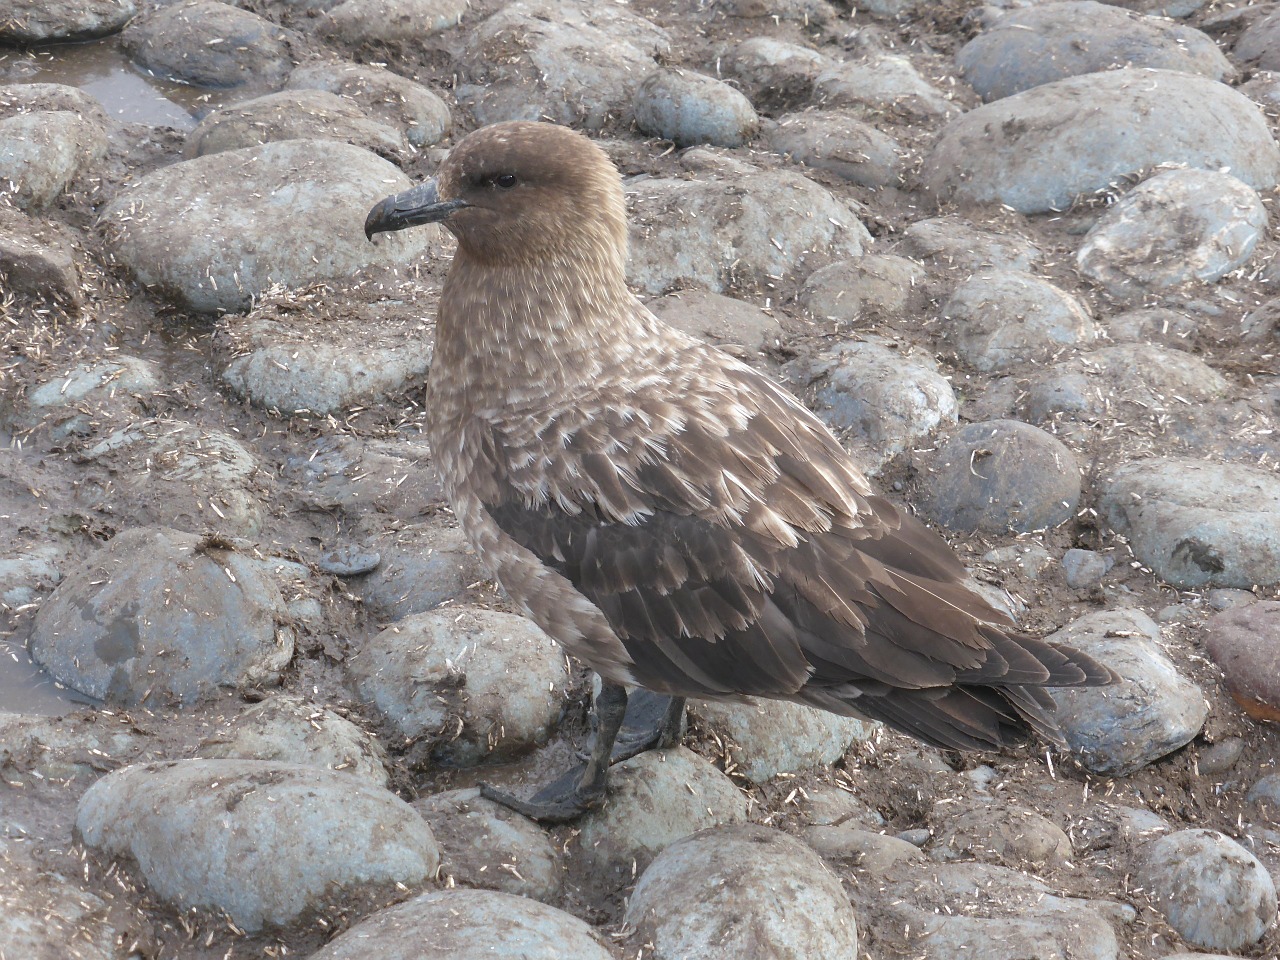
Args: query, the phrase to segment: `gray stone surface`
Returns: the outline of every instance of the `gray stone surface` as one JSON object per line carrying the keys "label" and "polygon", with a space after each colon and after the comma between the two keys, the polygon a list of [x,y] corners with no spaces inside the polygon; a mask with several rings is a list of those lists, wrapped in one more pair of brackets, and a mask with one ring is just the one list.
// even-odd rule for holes
{"label": "gray stone surface", "polygon": [[1258,601],[1241,603],[1211,617],[1204,626],[1207,653],[1221,670],[1227,690],[1241,707],[1257,720],[1280,721],[1280,601]]}
{"label": "gray stone surface", "polygon": [[127,936],[109,902],[67,877],[50,871],[33,859],[26,843],[0,838],[0,901],[5,907],[0,913],[0,939],[7,956],[22,957],[28,960],[63,960],[69,956],[79,960],[118,960],[118,940]]}
{"label": "gray stone surface", "polygon": [[776,960],[795,958],[848,957],[857,956],[857,928],[854,914],[838,879],[828,871],[811,849],[783,832],[756,825],[737,825],[706,830],[671,845],[645,870],[628,904],[624,921],[635,928],[637,942],[653,942],[655,960],[716,960],[729,956]]}
{"label": "gray stone surface", "polygon": [[1131,342],[1146,343],[1186,350],[1191,348],[1200,325],[1196,317],[1187,312],[1158,307],[1146,308],[1139,307],[1108,317],[1105,325],[1110,338],[1117,343]]}
{"label": "gray stone surface", "polygon": [[421,147],[437,143],[447,135],[452,125],[451,115],[447,104],[429,88],[381,67],[340,61],[328,61],[300,66],[289,74],[285,89],[316,89],[340,96],[356,103],[370,116],[400,129],[410,145]]}
{"label": "gray stone surface", "polygon": [[944,118],[960,113],[960,107],[947,98],[920,74],[907,58],[881,53],[861,59],[836,64],[826,69],[814,79],[815,99],[826,108],[847,107],[864,119],[874,120],[897,115],[916,121]]}
{"label": "gray stone surface", "polygon": [[57,231],[42,228],[40,222],[14,209],[2,209],[0,213],[0,287],[17,296],[34,298],[53,303],[70,312],[78,312],[85,304],[72,244]]}
{"label": "gray stone surface", "polygon": [[606,806],[583,816],[575,826],[579,831],[566,853],[604,889],[614,891],[633,881],[667,845],[705,828],[744,821],[747,816],[747,799],[730,778],[699,756],[681,746],[671,750],[648,751],[612,767]]}
{"label": "gray stone surface", "polygon": [[794,390],[808,400],[810,405],[845,444],[862,470],[875,476],[892,457],[911,448],[940,427],[956,423],[957,402],[949,380],[943,376],[933,358],[926,353],[883,341],[845,341],[826,351],[789,362],[783,369]]}
{"label": "gray stone surface", "polygon": [[100,778],[105,767],[131,762],[149,746],[149,738],[143,734],[125,717],[110,717],[95,711],[83,710],[61,717],[0,712],[0,767],[4,768],[6,785],[17,789],[36,790],[52,781],[86,785]]}
{"label": "gray stone surface", "polygon": [[172,77],[198,86],[231,87],[251,83],[279,87],[295,62],[295,55],[302,42],[298,35],[253,13],[216,0],[182,0],[156,9],[130,22],[122,36],[123,48],[138,65],[159,75]]}
{"label": "gray stone surface", "polygon": [[[357,582],[376,616],[393,620],[407,612],[422,612],[413,595],[429,587],[424,581],[407,590],[382,578],[393,576],[383,568],[392,563],[420,564],[447,544],[449,552],[457,552],[451,595],[473,580],[466,581],[465,550],[459,531],[436,523],[423,526],[417,523],[422,517],[437,514],[445,504],[444,495],[431,464],[428,445],[399,439],[379,440],[332,434],[304,444],[284,460],[280,471],[281,479],[293,485],[297,495],[309,509],[340,511],[345,517],[368,519],[371,513],[388,515],[405,523],[395,534],[367,543],[368,550],[381,558],[374,577]],[[440,569],[441,577],[449,577],[448,570]],[[476,572],[473,558],[469,573]],[[375,576],[382,590],[375,589]],[[397,566],[397,576],[405,571]]]}
{"label": "gray stone surface", "polygon": [[868,253],[855,259],[838,261],[814,271],[805,281],[797,296],[798,304],[815,319],[835,322],[841,325],[869,325],[878,321],[909,319],[924,314],[928,304],[928,273],[920,264],[908,258],[891,254]]}
{"label": "gray stone surface", "polygon": [[808,256],[858,257],[871,238],[853,210],[818,184],[792,172],[754,172],[725,179],[653,179],[634,184],[630,190],[633,215],[628,279],[646,293],[658,294],[676,286],[697,285],[721,293],[736,279],[759,282],[800,269]]}
{"label": "gray stone surface", "polygon": [[530,621],[509,613],[458,605],[405,618],[370,639],[346,666],[358,693],[404,736],[430,738],[433,757],[464,766],[513,757],[546,742],[559,717],[568,674],[562,649]]}
{"label": "gray stone surface", "polygon": [[563,886],[563,868],[558,850],[547,833],[535,823],[503,806],[480,796],[478,788],[466,788],[429,795],[416,801],[414,807],[429,825],[441,848],[441,874],[464,886],[492,889],[545,902],[558,902]]}
{"label": "gray stone surface", "polygon": [[1033,242],[1010,232],[997,232],[977,227],[956,217],[945,216],[916,220],[905,229],[894,252],[922,262],[932,269],[954,272],[966,277],[973,272],[997,270],[1028,271],[1042,259],[1042,254]]}
{"label": "gray stone surface", "polygon": [[468,0],[346,0],[328,10],[320,22],[319,29],[325,36],[349,44],[421,42],[424,38],[456,26],[470,7]]}
{"label": "gray stone surface", "polygon": [[903,150],[892,138],[872,125],[837,111],[807,111],[783,117],[767,131],[767,142],[774,152],[812,169],[832,174],[850,182],[869,187],[879,187],[899,184],[903,171]]}
{"label": "gray stone surface", "polygon": [[[1108,190],[1115,180],[1157,163],[1179,163],[1202,169],[1230,168],[1231,174],[1258,191],[1272,187],[1280,174],[1280,152],[1257,105],[1225,85],[1204,77],[1164,70],[1127,69],[1084,75],[1050,83],[977,108],[947,124],[920,171],[922,188],[940,203],[1002,203],[1026,214],[1066,209],[1077,196]],[[1116,129],[1126,129],[1125,137],[1115,137]]]}
{"label": "gray stone surface", "polygon": [[1244,464],[1157,457],[1133,460],[1107,472],[1100,487],[1100,508],[1107,521],[1130,540],[1135,556],[1166,582],[1180,587],[1220,586],[1244,588],[1280,582],[1280,482],[1270,470]]}
{"label": "gray stone surface", "polygon": [[1068,585],[1078,590],[1098,584],[1115,563],[1110,556],[1090,550],[1073,548],[1065,552],[1061,561],[1064,576]]}
{"label": "gray stone surface", "polygon": [[17,430],[28,431],[40,425],[48,426],[60,438],[70,433],[85,434],[92,432],[94,425],[112,421],[116,416],[140,416],[147,400],[164,387],[161,371],[150,361],[118,352],[106,359],[92,363],[81,363],[38,385],[12,406],[0,400],[0,421]]}
{"label": "gray stone surface", "polygon": [[858,870],[875,875],[881,874],[897,863],[906,860],[927,862],[928,858],[917,846],[901,838],[858,828],[847,824],[829,826],[809,826],[802,831],[800,838],[824,859],[848,863]]}
{"label": "gray stone surface", "polygon": [[781,773],[789,773],[830,765],[841,759],[853,743],[870,739],[878,728],[875,723],[854,718],[841,717],[798,704],[781,701],[759,700],[753,703],[726,703],[711,701],[695,701],[689,704],[693,713],[728,743],[735,765],[735,771],[755,783],[766,782]]}
{"label": "gray stone surface", "polygon": [[814,80],[830,63],[829,57],[809,47],[764,36],[754,36],[743,40],[726,51],[721,59],[723,69],[738,80],[753,103],[762,109],[777,110],[799,106],[807,103],[812,95]]}
{"label": "gray stone surface", "polygon": [[203,741],[196,752],[198,757],[210,759],[247,759],[289,762],[342,772],[380,786],[389,785],[385,751],[379,742],[355,724],[326,707],[298,695],[280,694],[247,708]]}
{"label": "gray stone surface", "polygon": [[[387,620],[396,620],[433,609],[445,601],[462,595],[469,585],[485,579],[478,560],[459,529],[438,519],[423,523],[409,524],[370,540],[369,547],[380,553],[381,561],[376,570],[352,584],[372,613]],[[353,510],[357,507],[360,497],[352,496],[348,501]]]}
{"label": "gray stone surface", "polygon": [[498,892],[462,888],[428,893],[378,913],[351,928],[311,956],[311,960],[423,960],[424,943],[430,943],[430,960],[474,960],[479,957],[525,960],[611,960],[612,955],[592,928],[572,915],[529,899]]}
{"label": "gray stone surface", "polygon": [[679,147],[707,144],[725,147],[739,147],[753,139],[759,131],[759,119],[749,100],[740,92],[723,81],[703,74],[670,68],[663,68],[650,73],[637,89],[633,104],[634,119],[640,131],[672,141]]}
{"label": "gray stone surface", "polygon": [[1273,880],[1261,862],[1239,844],[1215,830],[1181,830],[1153,840],[1142,851],[1134,878],[1150,892],[1172,927],[1192,945],[1208,949],[1242,950],[1257,942],[1277,917],[1277,893]]}
{"label": "gray stone surface", "polygon": [[33,547],[29,552],[14,553],[0,558],[0,608],[14,609],[34,602],[39,592],[50,589],[61,581],[64,553],[59,547],[49,544]]}
{"label": "gray stone surface", "polygon": [[1246,796],[1249,803],[1255,806],[1264,816],[1276,824],[1280,824],[1280,773],[1274,773],[1259,778],[1249,789]]}
{"label": "gray stone surface", "polygon": [[1067,0],[1011,11],[960,49],[956,59],[964,78],[988,102],[1071,76],[1124,67],[1148,67],[1195,73],[1220,81],[1231,81],[1236,71],[1209,36],[1189,26],[1128,11],[1091,0]]}
{"label": "gray stone surface", "polygon": [[104,158],[107,150],[106,132],[93,120],[65,110],[35,110],[0,117],[0,195],[8,194],[20,209],[39,210],[47,206],[63,193],[84,180]]}
{"label": "gray stone surface", "polygon": [[387,235],[371,245],[361,229],[370,206],[385,196],[408,187],[411,182],[392,164],[356,146],[328,141],[294,140],[226,152],[173,164],[147,175],[119,193],[101,214],[112,251],[146,287],[198,312],[242,311],[273,284],[295,287],[323,278],[346,276],[369,264],[407,262],[431,246],[437,234],[432,227]]}
{"label": "gray stone surface", "polygon": [[252,760],[188,760],[130,766],[105,777],[83,794],[76,813],[76,835],[88,847],[112,856],[132,858],[153,894],[185,910],[194,907],[223,912],[245,931],[285,927],[332,904],[335,897],[375,902],[393,899],[398,889],[418,889],[434,876],[440,853],[429,827],[408,804],[388,791],[362,783],[359,779],[307,766]]}
{"label": "gray stone surface", "polygon": [[126,530],[69,574],[37,614],[31,641],[31,656],[61,682],[92,697],[128,704],[187,704],[215,695],[219,687],[274,684],[293,655],[294,637],[279,589],[257,562],[237,552],[206,543],[197,536],[163,528]]}
{"label": "gray stone surface", "polygon": [[1076,647],[1118,673],[1121,680],[1106,687],[1054,689],[1053,696],[1058,705],[1057,718],[1071,750],[1079,754],[1082,764],[1092,772],[1113,776],[1126,776],[1190,742],[1200,732],[1209,711],[1199,687],[1181,675],[1160,646],[1160,629],[1145,613],[1124,609],[1087,614],[1047,638]]}
{"label": "gray stone surface", "polygon": [[1097,338],[1098,330],[1085,306],[1080,300],[1047,281],[1019,271],[993,270],[976,275],[958,285],[941,309],[947,336],[962,360],[982,372],[1002,370],[1021,364],[1049,360],[1067,348],[1088,346]]}
{"label": "gray stone surface", "polygon": [[1074,516],[1080,497],[1080,471],[1073,454],[1059,440],[1033,426],[1010,419],[968,424],[953,435],[932,458],[922,505],[931,517],[951,529],[965,533],[980,532],[994,534],[1031,531],[1060,524]]}
{"label": "gray stone surface", "polygon": [[783,331],[776,316],[751,303],[703,290],[680,290],[648,302],[647,306],[663,321],[690,335],[702,338],[737,356],[751,358],[780,341]]}
{"label": "gray stone surface", "polygon": [[1257,192],[1234,177],[1222,172],[1192,169],[1162,171],[1131,190],[1101,216],[1075,255],[1079,269],[1118,299],[1136,299],[1165,292],[1188,283],[1212,283],[1248,262],[1267,226],[1267,212]]}
{"label": "gray stone surface", "polygon": [[1233,50],[1236,57],[1250,66],[1265,70],[1280,70],[1280,11],[1268,11],[1264,8],[1264,14],[1254,22],[1248,24],[1238,37]]}
{"label": "gray stone surface", "polygon": [[0,40],[18,44],[36,44],[56,41],[85,40],[108,35],[118,31],[139,11],[135,0],[8,0],[0,26]]}
{"label": "gray stone surface", "polygon": [[358,146],[394,162],[403,159],[408,150],[407,142],[399,130],[369,116],[352,101],[322,90],[287,90],[227,105],[211,113],[188,135],[186,148],[188,157],[201,156],[283,140],[298,139],[331,140]]}
{"label": "gray stone surface", "polygon": [[931,820],[934,825],[934,835],[927,849],[930,856],[937,861],[968,859],[999,863],[1011,867],[1035,867],[1060,866],[1071,857],[1072,849],[1070,838],[1059,826],[1034,811],[1004,802],[982,798],[957,802],[951,799],[935,803]]}

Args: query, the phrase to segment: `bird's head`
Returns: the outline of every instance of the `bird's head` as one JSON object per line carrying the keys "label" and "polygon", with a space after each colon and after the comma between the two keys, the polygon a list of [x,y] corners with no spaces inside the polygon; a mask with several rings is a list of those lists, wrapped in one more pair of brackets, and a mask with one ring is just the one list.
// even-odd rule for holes
{"label": "bird's head", "polygon": [[550,261],[598,261],[601,256],[625,265],[627,229],[625,203],[619,172],[602,150],[585,136],[565,127],[536,122],[505,122],[481,128],[458,141],[432,179],[379,202],[370,212],[365,223],[366,236],[432,222],[441,223],[457,237],[461,251],[472,260],[504,266]]}

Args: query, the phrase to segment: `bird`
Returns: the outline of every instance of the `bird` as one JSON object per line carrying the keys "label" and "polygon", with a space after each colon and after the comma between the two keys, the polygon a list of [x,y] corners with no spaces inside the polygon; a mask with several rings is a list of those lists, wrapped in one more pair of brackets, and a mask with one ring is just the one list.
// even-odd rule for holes
{"label": "bird", "polygon": [[824,423],[769,375],[660,321],[627,287],[628,220],[621,174],[598,144],[570,127],[516,120],[481,127],[458,140],[431,178],[377,203],[367,215],[365,236],[439,222],[458,242],[439,301],[427,395],[429,447],[453,512],[482,563],[520,611],[600,676],[585,759],[526,800],[485,784],[484,795],[541,822],[567,822],[600,805],[607,796],[610,764],[649,748],[677,743],[685,698],[786,700],[844,715],[875,719],[939,748],[993,750],[1033,735],[1064,744],[1047,688],[1108,684],[1116,675],[1082,652],[1025,634],[978,592],[949,544],[911,513],[878,494]]}

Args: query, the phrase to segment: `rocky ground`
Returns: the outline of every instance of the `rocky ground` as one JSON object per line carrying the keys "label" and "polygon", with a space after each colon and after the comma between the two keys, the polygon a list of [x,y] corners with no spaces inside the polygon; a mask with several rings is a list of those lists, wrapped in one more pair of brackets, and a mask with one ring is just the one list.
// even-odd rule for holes
{"label": "rocky ground", "polygon": [[[0,333],[0,709],[0,955],[38,957],[838,957],[1038,960],[1280,955],[1275,884],[1280,875],[1280,442],[1277,438],[1277,245],[1268,228],[1280,175],[1280,8],[1169,0],[993,4],[912,0],[512,0],[91,0],[11,0],[0,26]],[[633,216],[631,282],[661,316],[775,373],[825,417],[881,487],[949,535],[982,586],[1030,630],[1071,640],[1122,675],[1120,685],[1059,695],[1070,750],[946,755],[875,727],[785,705],[694,704],[684,746],[625,762],[605,809],[551,832],[478,797],[482,779],[524,790],[563,766],[582,743],[590,680],[486,582],[442,502],[423,435],[422,389],[449,240],[431,228],[365,240],[361,226],[372,203],[429,173],[452,141],[479,124],[518,117],[568,122],[597,136],[624,173]],[[157,121],[93,98],[106,62],[168,107]]]}

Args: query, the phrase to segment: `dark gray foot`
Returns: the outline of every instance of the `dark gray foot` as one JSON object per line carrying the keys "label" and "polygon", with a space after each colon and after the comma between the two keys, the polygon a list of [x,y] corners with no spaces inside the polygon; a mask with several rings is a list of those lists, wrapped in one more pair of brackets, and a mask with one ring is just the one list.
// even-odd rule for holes
{"label": "dark gray foot", "polygon": [[663,696],[643,690],[637,690],[631,694],[628,700],[622,725],[612,751],[611,763],[618,763],[651,749],[670,748],[679,743],[682,731],[684,716],[684,698]]}

